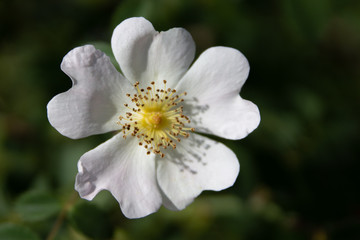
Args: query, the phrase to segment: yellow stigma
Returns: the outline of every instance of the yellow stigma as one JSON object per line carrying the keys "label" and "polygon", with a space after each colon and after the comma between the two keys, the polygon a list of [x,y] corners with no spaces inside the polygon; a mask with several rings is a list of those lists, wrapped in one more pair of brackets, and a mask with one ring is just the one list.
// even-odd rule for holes
{"label": "yellow stigma", "polygon": [[155,129],[160,127],[159,125],[161,124],[162,120],[162,113],[160,112],[152,112],[148,114],[147,113],[147,117],[145,114],[144,119],[148,125],[149,124],[151,127],[155,128]]}
{"label": "yellow stigma", "polygon": [[176,89],[166,89],[166,80],[163,80],[164,85],[163,89],[155,88],[155,82],[151,82],[151,85],[145,89],[140,89],[138,81],[134,86],[138,92],[132,95],[127,93],[127,95],[131,100],[131,108],[129,104],[124,104],[124,106],[130,110],[123,116],[119,116],[119,121],[116,123],[122,126],[123,137],[126,138],[130,133],[130,135],[139,139],[139,145],[147,149],[147,154],[154,153],[164,157],[164,154],[161,150],[161,148],[165,149],[168,147],[176,148],[176,143],[181,141],[180,137],[188,138],[190,131],[194,131],[194,128],[185,127],[185,123],[190,123],[189,118],[183,114],[183,107],[178,104],[184,101],[181,97],[187,93],[176,94]]}

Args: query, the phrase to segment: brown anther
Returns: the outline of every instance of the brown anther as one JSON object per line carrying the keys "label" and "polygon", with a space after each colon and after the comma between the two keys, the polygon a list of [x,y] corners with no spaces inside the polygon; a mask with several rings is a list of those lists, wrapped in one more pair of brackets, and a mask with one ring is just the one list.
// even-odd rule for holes
{"label": "brown anther", "polygon": [[[163,89],[159,88],[155,88],[156,82],[152,81],[148,87],[139,89],[139,82],[137,82],[133,85],[137,88],[137,93],[132,95],[128,93],[127,95],[136,106],[124,115],[118,117],[120,121],[116,123],[122,127],[120,131],[124,133],[123,137],[125,138],[130,135],[135,136],[139,139],[139,146],[143,146],[146,150],[147,154],[154,153],[164,158],[165,154],[161,152],[160,147],[166,149],[167,147],[176,148],[176,143],[181,141],[182,137],[186,139],[189,135],[190,130],[194,132],[194,128],[185,127],[185,123],[191,121],[183,113],[183,106],[175,107],[185,100],[180,97],[188,94],[184,92],[176,95],[176,89],[166,88],[167,80],[162,80],[165,85]],[[152,118],[154,114],[164,114],[162,117],[164,121],[160,125]],[[127,103],[123,105],[130,109]],[[127,122],[123,123],[122,124],[122,120]]]}

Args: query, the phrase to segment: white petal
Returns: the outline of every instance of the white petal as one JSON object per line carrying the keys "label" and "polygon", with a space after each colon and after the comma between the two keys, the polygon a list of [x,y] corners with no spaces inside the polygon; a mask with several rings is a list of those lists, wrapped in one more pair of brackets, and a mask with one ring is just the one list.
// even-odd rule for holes
{"label": "white petal", "polygon": [[162,197],[156,179],[154,155],[147,155],[145,149],[138,146],[138,139],[129,137],[125,141],[120,134],[117,134],[111,139],[83,155],[78,162],[78,168],[79,172],[76,178],[75,188],[79,193],[82,198],[92,200],[98,192],[104,189],[109,190],[119,203],[124,215],[129,218],[140,218],[157,211],[162,202]]}
{"label": "white petal", "polygon": [[247,77],[249,72],[249,65],[247,60],[240,52],[235,49],[224,47],[213,47],[201,54],[199,58],[185,75],[176,88],[180,92],[187,91],[186,101],[184,108],[184,113],[191,118],[193,127],[198,131],[230,139],[240,139],[245,137],[257,127],[260,121],[260,115],[257,106],[251,102],[243,99],[239,96],[239,92]]}
{"label": "white petal", "polygon": [[162,80],[167,80],[167,87],[174,87],[189,67],[194,57],[195,51],[195,45],[191,36],[187,31],[181,28],[176,28],[163,32],[157,33],[150,22],[143,18],[130,18],[120,23],[115,29],[111,41],[112,47],[115,57],[119,64],[125,76],[133,82],[139,81],[142,87],[148,86],[151,81],[162,84],[159,87],[163,86]]}
{"label": "white petal", "polygon": [[129,82],[117,71],[105,54],[90,45],[74,48],[64,58],[61,64],[61,69],[73,80],[73,87],[66,92],[57,95],[47,104],[48,118],[52,126],[65,136],[72,138],[79,138],[110,131],[118,129],[119,125],[116,124],[117,118],[124,110],[123,104],[126,98],[125,93],[131,91]]}
{"label": "white petal", "polygon": [[134,82],[139,81],[144,77],[142,77],[146,72],[148,59],[148,51],[153,40],[153,38],[157,33],[153,27],[151,23],[144,18],[140,17],[136,17],[132,18],[129,18],[120,23],[114,30],[111,41],[112,50],[116,59],[119,64],[122,71],[126,78]]}
{"label": "white petal", "polygon": [[196,134],[191,134],[190,137],[177,144],[176,150],[168,150],[164,158],[157,158],[157,177],[160,188],[177,209],[183,209],[196,197],[204,190],[213,190],[218,191],[229,187],[233,185],[238,175],[240,166],[236,156],[231,150],[221,143],[217,142]]}
{"label": "white petal", "polygon": [[149,50],[148,76],[158,83],[163,87],[163,80],[167,81],[166,86],[172,88],[176,86],[181,78],[188,69],[194,58],[195,50],[195,44],[190,34],[185,29],[179,28],[174,28],[164,32],[160,32],[154,39]]}

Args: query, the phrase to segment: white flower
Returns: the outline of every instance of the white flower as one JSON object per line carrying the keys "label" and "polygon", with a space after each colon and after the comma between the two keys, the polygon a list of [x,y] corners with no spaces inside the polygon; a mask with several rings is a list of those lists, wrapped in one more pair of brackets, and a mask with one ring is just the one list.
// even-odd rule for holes
{"label": "white flower", "polygon": [[240,97],[239,92],[249,73],[249,66],[245,57],[237,50],[225,47],[213,47],[202,53],[195,63],[189,68],[195,53],[195,45],[189,33],[181,28],[174,28],[164,32],[156,32],[151,23],[143,18],[130,18],[119,24],[114,31],[111,42],[113,52],[123,74],[118,72],[105,54],[89,45],[76,48],[69,52],[62,61],[61,68],[74,82],[71,89],[54,97],[47,106],[49,120],[52,126],[65,136],[75,139],[111,131],[119,131],[111,139],[83,155],[79,161],[75,187],[82,198],[92,200],[98,192],[104,189],[109,190],[119,203],[124,215],[130,218],[139,218],[157,211],[161,205],[172,210],[181,210],[194,200],[203,190],[222,190],[233,185],[239,172],[239,163],[234,153],[224,145],[194,132],[210,134],[229,139],[240,139],[245,137],[258,126],[260,119],[259,111],[255,104]]}

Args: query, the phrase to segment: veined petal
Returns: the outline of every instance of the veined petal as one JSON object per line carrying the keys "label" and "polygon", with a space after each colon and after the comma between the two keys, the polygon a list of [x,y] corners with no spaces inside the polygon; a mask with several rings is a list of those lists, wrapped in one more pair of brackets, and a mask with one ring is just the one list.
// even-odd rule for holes
{"label": "veined petal", "polygon": [[150,22],[144,18],[140,17],[136,17],[132,18],[129,18],[120,23],[114,30],[111,40],[111,45],[115,58],[119,64],[122,71],[126,78],[134,83],[143,79],[146,78],[146,73],[148,61],[148,51],[153,40],[153,38],[157,33]]}
{"label": "veined petal", "polygon": [[194,58],[195,52],[195,44],[190,34],[184,28],[173,28],[165,32],[161,32],[157,35],[155,37],[151,45],[149,50],[148,75],[149,79],[153,79],[163,87],[163,80],[167,80],[167,87],[172,88],[176,86],[181,78],[188,69]]}
{"label": "veined petal", "polygon": [[225,47],[213,47],[202,53],[198,59],[181,80],[176,89],[180,92],[186,91],[188,95],[184,97],[187,101],[184,105],[184,114],[191,117],[192,125],[197,131],[215,135],[229,139],[240,139],[245,137],[257,127],[260,121],[260,115],[257,106],[251,102],[243,99],[238,95],[249,73],[249,65],[247,59],[236,49]]}
{"label": "veined petal", "polygon": [[47,104],[48,119],[52,126],[65,136],[75,139],[119,129],[119,125],[116,124],[118,116],[124,111],[122,103],[125,101],[125,93],[132,90],[129,83],[115,68],[105,54],[90,45],[78,47],[69,52],[64,58],[61,64],[61,69],[72,79],[73,85],[68,91],[57,95]]}
{"label": "veined petal", "polygon": [[179,28],[174,28],[167,31],[158,33],[153,27],[151,23],[145,19],[141,18],[129,18],[118,25],[114,30],[111,42],[114,54],[125,76],[133,82],[139,81],[141,87],[147,87],[152,80],[163,86],[162,80],[167,80],[167,87],[174,87],[189,67],[194,57],[195,51],[195,44],[190,34],[185,29]]}
{"label": "veined petal", "polygon": [[171,150],[167,151],[165,157],[157,159],[157,174],[158,184],[164,193],[177,209],[181,210],[187,206],[196,197],[204,190],[209,190],[220,191],[233,185],[239,173],[240,166],[236,156],[231,150],[221,143],[213,141],[208,138],[196,134],[192,134],[189,138],[178,143],[176,150]]}
{"label": "veined petal", "polygon": [[138,146],[138,142],[137,138],[129,138],[124,140],[120,133],[109,140],[83,155],[78,162],[78,168],[79,172],[76,178],[75,188],[79,193],[81,197],[91,201],[98,192],[104,189],[109,190],[119,203],[124,215],[129,218],[140,218],[157,211],[162,202],[162,197],[156,179],[154,155],[147,155],[145,149]]}

